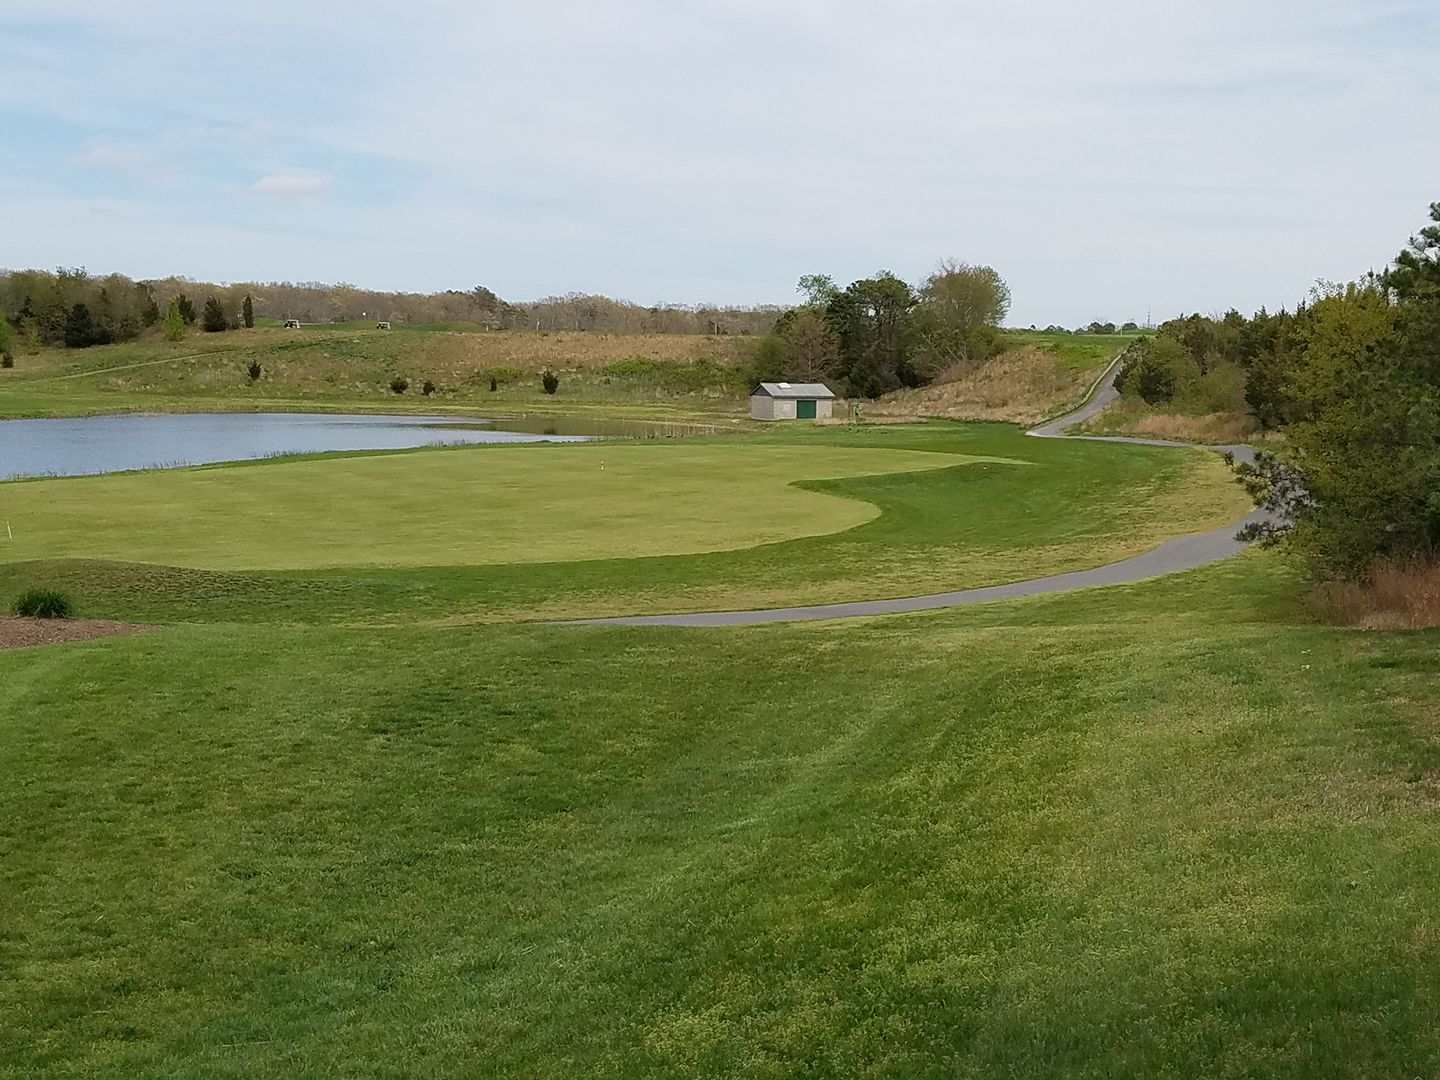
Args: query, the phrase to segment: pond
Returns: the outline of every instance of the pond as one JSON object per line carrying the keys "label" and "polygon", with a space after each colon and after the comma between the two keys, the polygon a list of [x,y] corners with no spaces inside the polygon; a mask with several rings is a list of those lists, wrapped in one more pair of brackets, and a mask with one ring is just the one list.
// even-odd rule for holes
{"label": "pond", "polygon": [[90,475],[128,470],[172,467],[259,458],[280,454],[354,450],[383,450],[449,444],[587,441],[608,434],[599,430],[558,430],[566,424],[551,421],[554,430],[539,424],[540,430],[514,430],[509,422],[432,416],[360,415],[272,413],[111,415],[66,419],[0,420],[0,480],[32,476]]}

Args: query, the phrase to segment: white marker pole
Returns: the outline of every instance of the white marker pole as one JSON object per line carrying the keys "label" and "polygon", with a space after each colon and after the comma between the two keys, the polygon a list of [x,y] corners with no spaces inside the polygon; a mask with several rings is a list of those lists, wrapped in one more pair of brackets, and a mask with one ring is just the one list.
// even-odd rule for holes
{"label": "white marker pole", "polygon": [[7,535],[8,539],[13,540],[13,533],[11,529],[9,521],[6,521]]}

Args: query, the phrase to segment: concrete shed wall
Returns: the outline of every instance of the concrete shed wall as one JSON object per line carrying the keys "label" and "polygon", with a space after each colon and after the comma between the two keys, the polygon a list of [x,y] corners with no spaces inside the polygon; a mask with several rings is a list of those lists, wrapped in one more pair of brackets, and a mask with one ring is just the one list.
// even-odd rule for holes
{"label": "concrete shed wall", "polygon": [[751,417],[760,420],[771,420],[794,419],[796,415],[796,408],[794,400],[772,398],[767,395],[759,394],[751,397]]}
{"label": "concrete shed wall", "polygon": [[[750,413],[751,418],[759,420],[776,420],[797,419],[797,399],[773,398],[764,394],[757,394],[750,397],[751,408]],[[821,398],[815,399],[817,419],[832,417],[832,399]]]}

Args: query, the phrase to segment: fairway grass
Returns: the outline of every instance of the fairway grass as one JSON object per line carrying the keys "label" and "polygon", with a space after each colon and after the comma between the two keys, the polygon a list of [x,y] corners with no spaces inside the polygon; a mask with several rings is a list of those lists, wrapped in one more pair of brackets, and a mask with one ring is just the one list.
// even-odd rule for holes
{"label": "fairway grass", "polygon": [[696,440],[670,444],[637,441],[559,445],[490,446],[418,453],[350,456],[0,484],[0,513],[17,532],[0,550],[6,562],[39,558],[93,558],[211,569],[285,569],[350,566],[478,565],[712,552],[836,532],[870,521],[880,512],[873,504],[793,487],[795,481],[832,479],[983,463],[1025,465],[1003,459],[891,449]]}
{"label": "fairway grass", "polygon": [[882,620],[698,631],[598,627],[392,628],[184,626],[75,646],[0,653],[0,1077],[756,1077],[1431,1077],[1440,1061],[1440,862],[1434,858],[1440,766],[1433,720],[1436,635],[1352,634],[1297,621],[1292,577],[1274,557],[1251,554],[1210,568],[1133,586]]}
{"label": "fairway grass", "polygon": [[1202,451],[1027,438],[1010,426],[934,423],[888,427],[793,428],[745,438],[546,447],[448,449],[104,477],[0,484],[0,511],[15,525],[15,540],[0,541],[0,594],[29,587],[60,587],[76,597],[82,614],[125,621],[436,622],[448,624],[750,607],[901,596],[1023,579],[1089,567],[1143,552],[1170,538],[1238,520],[1249,505],[1218,456]]}

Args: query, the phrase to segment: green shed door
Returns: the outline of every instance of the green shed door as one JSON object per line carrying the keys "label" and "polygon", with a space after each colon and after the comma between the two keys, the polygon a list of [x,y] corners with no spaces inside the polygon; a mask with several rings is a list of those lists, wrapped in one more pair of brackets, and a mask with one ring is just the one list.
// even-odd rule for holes
{"label": "green shed door", "polygon": [[797,419],[816,419],[816,400],[801,399],[797,401]]}

